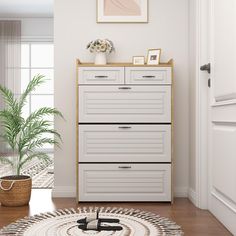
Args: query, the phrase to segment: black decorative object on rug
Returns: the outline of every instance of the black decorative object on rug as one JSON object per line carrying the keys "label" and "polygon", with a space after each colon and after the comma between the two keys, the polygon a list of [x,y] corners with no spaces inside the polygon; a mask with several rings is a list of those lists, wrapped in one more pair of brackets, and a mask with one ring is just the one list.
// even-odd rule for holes
{"label": "black decorative object on rug", "polygon": [[[106,207],[83,207],[85,208],[71,209],[65,209],[41,214],[30,217],[26,217],[7,226],[0,230],[0,235],[23,236],[47,236],[51,235],[56,236],[65,236],[69,235],[78,236],[88,235],[109,236],[174,236],[182,236],[183,232],[180,227],[174,222],[167,218],[165,218],[150,212],[143,211],[136,209],[129,209]],[[120,231],[100,231],[79,229],[78,226],[77,220],[89,217],[98,211],[101,218],[111,219],[115,218],[120,220],[120,225],[123,229]],[[114,224],[110,223],[108,224],[111,226]]]}
{"label": "black decorative object on rug", "polygon": [[[119,219],[109,218],[100,218],[99,215],[100,212],[98,210],[97,212],[91,213],[86,217],[78,220],[77,223],[79,223],[79,224],[78,228],[85,231],[87,230],[102,231],[120,231],[124,229],[119,225],[114,225],[115,223],[119,224],[120,222],[120,220]],[[113,223],[113,225],[110,224]]]}

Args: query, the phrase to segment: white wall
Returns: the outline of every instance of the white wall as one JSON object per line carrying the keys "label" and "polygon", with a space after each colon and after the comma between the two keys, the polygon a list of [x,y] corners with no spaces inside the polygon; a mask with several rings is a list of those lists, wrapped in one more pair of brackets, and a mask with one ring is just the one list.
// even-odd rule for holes
{"label": "white wall", "polygon": [[31,38],[35,39],[39,39],[43,38],[47,39],[53,39],[54,35],[54,29],[53,31],[54,23],[53,25],[54,19],[52,18],[27,18],[10,17],[4,18],[0,17],[0,20],[20,20],[21,22],[21,30],[22,38],[25,39],[31,39]]}
{"label": "white wall", "polygon": [[125,61],[130,62],[133,55],[146,55],[148,48],[162,48],[163,52],[162,61],[166,61],[172,57],[175,62],[175,83],[174,87],[175,93],[175,130],[174,134],[175,138],[175,151],[176,155],[174,181],[176,195],[181,196],[186,196],[188,187],[189,151],[189,98],[188,49],[188,0],[149,0],[149,24],[96,24],[96,5],[95,1],[74,0],[56,0],[54,8],[54,14],[55,22],[54,26],[55,58],[55,106],[63,112],[66,122],[57,119],[55,126],[62,133],[63,143],[61,149],[57,149],[55,155],[55,183],[54,196],[75,196],[76,169],[76,143],[75,139],[76,135],[75,129],[76,125],[75,119],[76,115],[76,98],[75,94],[76,88],[75,60],[79,57],[82,62],[93,60],[93,56],[85,49],[86,45],[90,40],[98,38],[110,38],[114,43],[117,51],[109,57],[110,62]]}
{"label": "white wall", "polygon": [[53,39],[54,35],[53,26],[53,18],[21,18],[22,24],[22,38],[38,38],[36,39],[44,38]]}

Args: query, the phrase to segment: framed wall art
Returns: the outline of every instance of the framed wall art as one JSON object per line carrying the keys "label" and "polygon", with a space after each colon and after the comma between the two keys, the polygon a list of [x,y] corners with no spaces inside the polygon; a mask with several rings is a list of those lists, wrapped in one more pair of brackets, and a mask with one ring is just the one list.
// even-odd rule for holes
{"label": "framed wall art", "polygon": [[148,21],[148,0],[97,0],[97,22],[100,23],[147,23]]}

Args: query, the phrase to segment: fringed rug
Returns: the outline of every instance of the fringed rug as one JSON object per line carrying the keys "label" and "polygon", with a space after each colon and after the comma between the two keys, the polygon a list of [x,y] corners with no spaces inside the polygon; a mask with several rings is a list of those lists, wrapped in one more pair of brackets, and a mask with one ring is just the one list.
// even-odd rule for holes
{"label": "fringed rug", "polygon": [[[46,161],[38,160],[39,159],[34,159],[26,163],[24,167],[23,166],[22,174],[24,175],[28,175],[32,177],[32,187],[34,188],[38,188],[43,189],[41,188],[49,189],[53,187],[54,178],[53,169],[54,164],[53,161],[53,155],[50,155],[50,159]],[[0,166],[0,177],[10,175],[12,175],[12,169],[10,165],[9,164],[5,164]]]}
{"label": "fringed rug", "polygon": [[[174,236],[180,236],[184,234],[180,226],[167,218],[162,217],[153,213],[142,211],[135,209],[112,208],[108,207],[107,208],[101,207],[102,208],[94,207],[83,207],[85,208],[59,210],[21,219],[5,227],[0,231],[0,235],[9,236],[17,235],[18,236],[81,236],[85,235],[110,236]],[[93,231],[84,231],[78,228],[77,220],[87,217],[91,214],[99,211],[99,217],[104,218],[116,218],[120,219],[119,225],[123,227],[123,231],[99,231],[101,232]]]}

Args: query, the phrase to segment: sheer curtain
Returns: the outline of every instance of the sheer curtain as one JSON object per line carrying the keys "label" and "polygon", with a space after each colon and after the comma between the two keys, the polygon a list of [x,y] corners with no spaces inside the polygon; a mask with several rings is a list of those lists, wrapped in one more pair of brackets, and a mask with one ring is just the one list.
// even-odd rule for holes
{"label": "sheer curtain", "polygon": [[[4,21],[0,20],[0,84],[9,88],[14,91],[15,95],[20,94],[20,81],[21,73],[20,69],[21,61],[21,21],[4,20]],[[0,142],[0,153],[4,153],[6,151],[4,145]],[[1,110],[4,106],[3,100],[0,96],[0,108]],[[0,130],[1,133],[1,127]]]}

